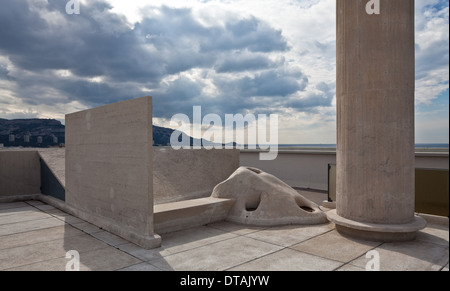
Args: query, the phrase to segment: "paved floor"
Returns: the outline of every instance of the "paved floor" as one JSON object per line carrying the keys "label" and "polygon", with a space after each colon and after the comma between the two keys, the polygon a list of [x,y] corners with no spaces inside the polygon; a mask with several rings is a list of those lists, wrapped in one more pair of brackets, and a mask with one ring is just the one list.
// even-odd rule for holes
{"label": "paved floor", "polygon": [[290,226],[270,228],[249,227],[223,222],[164,235],[162,247],[154,250],[144,250],[95,226],[38,201],[23,202],[0,204],[0,270],[65,270],[67,265],[72,266],[72,256],[65,257],[68,251],[75,250],[80,254],[80,270],[105,270],[138,271],[183,270],[194,271],[201,270],[214,271],[218,270],[287,271],[315,270],[326,271],[363,271],[367,265],[372,266],[377,256],[366,258],[367,253],[374,250],[379,256],[380,270],[449,270],[449,227],[430,225],[420,233],[415,241],[403,243],[379,243],[355,240],[343,237],[337,233],[332,223],[314,226]]}

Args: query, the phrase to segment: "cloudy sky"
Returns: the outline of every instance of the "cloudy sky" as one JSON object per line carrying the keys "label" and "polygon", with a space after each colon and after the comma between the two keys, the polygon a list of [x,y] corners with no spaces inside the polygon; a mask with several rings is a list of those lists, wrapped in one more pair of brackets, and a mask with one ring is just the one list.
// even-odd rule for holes
{"label": "cloudy sky", "polygon": [[[65,8],[68,0],[2,0],[0,10],[0,118],[54,118],[63,121],[65,114],[106,104],[149,95],[154,97],[154,124],[168,126],[172,116],[179,113],[192,114],[193,106],[202,106],[202,114],[216,113],[223,117],[227,114],[279,114],[279,143],[336,143],[335,71],[335,0],[110,0],[81,0],[80,15],[68,15]],[[449,143],[449,0],[416,0],[416,143]]]}

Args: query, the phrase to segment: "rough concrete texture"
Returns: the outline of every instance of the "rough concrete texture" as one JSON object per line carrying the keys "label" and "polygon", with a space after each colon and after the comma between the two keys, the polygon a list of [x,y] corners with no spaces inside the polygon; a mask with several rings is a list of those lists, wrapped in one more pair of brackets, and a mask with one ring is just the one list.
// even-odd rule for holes
{"label": "rough concrete texture", "polygon": [[227,218],[227,220],[243,224],[265,226],[296,224],[318,224],[328,222],[326,215],[319,209],[318,205],[305,198],[287,184],[274,176],[255,168],[240,167],[225,181],[216,186],[213,191],[212,197],[219,198],[228,198],[235,199],[236,201]]}
{"label": "rough concrete texture", "polygon": [[152,152],[152,97],[145,97],[105,106],[72,114],[66,115],[66,199],[67,205],[77,210],[77,216],[143,247],[151,248],[160,245],[160,237],[153,234],[153,195]]}
{"label": "rough concrete texture", "polygon": [[171,148],[154,148],[153,157],[154,201],[155,205],[166,203],[199,198],[205,198],[210,196],[214,187],[221,182],[228,178],[239,166],[239,150],[175,150]]}
{"label": "rough concrete texture", "polygon": [[414,55],[414,0],[401,0],[395,1],[381,0],[381,15],[367,15],[364,1],[350,0],[337,0],[337,105],[338,115],[337,176],[338,214],[347,218],[363,222],[378,223],[406,223],[412,221],[414,216]]}
{"label": "rough concrete texture", "polygon": [[169,203],[163,204],[155,205],[154,210],[154,219],[155,231],[159,234],[163,234],[212,223],[225,220],[235,201],[232,199],[209,198],[202,198]]}
{"label": "rough concrete texture", "polygon": [[[380,0],[381,14],[366,14],[366,1],[352,0],[337,0],[337,186],[337,215],[346,220],[371,224],[410,224],[414,222],[414,165],[415,158],[414,141],[414,85],[415,81],[414,56],[414,0]],[[339,224],[342,220],[332,220]]]}
{"label": "rough concrete texture", "polygon": [[40,168],[39,157],[36,151],[0,151],[0,197],[30,194],[36,194],[40,193]]}

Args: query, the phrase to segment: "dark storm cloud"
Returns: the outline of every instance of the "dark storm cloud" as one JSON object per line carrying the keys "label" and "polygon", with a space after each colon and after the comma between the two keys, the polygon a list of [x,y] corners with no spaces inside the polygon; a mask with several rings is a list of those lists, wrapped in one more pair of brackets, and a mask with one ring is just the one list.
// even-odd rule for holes
{"label": "dark storm cloud", "polygon": [[181,77],[171,82],[162,84],[159,89],[155,90],[151,95],[154,97],[153,102],[153,111],[155,116],[160,117],[169,118],[177,113],[183,113],[192,116],[192,107],[198,105],[202,105],[205,98],[202,94],[203,86],[199,82],[195,82],[185,77]]}
{"label": "dark storm cloud", "polygon": [[9,72],[6,66],[5,65],[1,65],[0,63],[0,79],[6,79]]}
{"label": "dark storm cloud", "polygon": [[252,77],[245,77],[235,80],[217,80],[216,83],[225,92],[233,93],[242,97],[273,96],[280,96],[284,97],[299,91],[303,91],[308,83],[308,79],[300,72],[291,73],[281,69],[279,70],[271,70],[256,74]]}
{"label": "dark storm cloud", "polygon": [[[288,99],[289,95],[305,90],[308,80],[302,72],[291,72],[284,69],[285,60],[272,54],[289,51],[289,47],[281,31],[273,28],[263,21],[254,17],[243,18],[236,15],[226,19],[224,23],[206,27],[197,20],[190,9],[177,9],[166,7],[149,7],[142,21],[132,25],[122,16],[110,12],[110,5],[101,0],[85,1],[79,15],[66,15],[65,8],[67,1],[53,0],[35,2],[22,0],[3,0],[0,12],[0,55],[6,56],[17,72],[14,74],[9,73],[4,64],[0,64],[0,78],[6,78],[15,83],[16,94],[27,104],[50,104],[77,101],[90,106],[95,106],[147,95],[143,88],[151,89],[154,100],[154,117],[169,117],[176,113],[190,113],[194,105],[204,105],[216,113],[223,112],[231,113],[260,107],[263,99],[266,107],[270,107],[270,97],[275,101],[280,98]],[[216,87],[215,97],[204,93],[205,84],[204,80],[183,77],[182,73],[193,69],[217,72],[210,80]],[[71,76],[58,76],[53,70],[71,71]],[[89,78],[100,76],[103,82],[95,82]],[[235,73],[247,73],[240,77],[228,76]],[[163,80],[169,76],[174,76],[170,82]]]}
{"label": "dark storm cloud", "polygon": [[215,29],[216,38],[210,38],[202,44],[202,51],[208,51],[215,50],[219,51],[230,50],[238,50],[247,49],[253,52],[263,52],[284,51],[288,50],[288,46],[285,40],[282,36],[282,32],[278,30],[275,30],[265,23],[256,18],[252,17],[248,19],[243,19],[233,20],[223,28]]}
{"label": "dark storm cloud", "polygon": [[[27,1],[19,0],[4,0],[3,7],[0,13],[1,40],[0,51],[9,57],[13,64],[19,68],[36,72],[48,69],[60,69],[71,70],[74,74],[85,77],[105,75],[116,81],[140,80],[145,81],[159,81],[164,72],[160,69],[162,65],[155,56],[146,53],[142,45],[144,41],[133,30],[129,29],[124,18],[108,12],[108,5],[100,1],[89,1],[87,6],[83,6],[83,12],[79,15],[65,15],[65,1],[49,1],[47,5],[40,7],[26,5]],[[54,13],[60,17],[59,21],[52,23],[51,19],[43,19],[41,12]]]}
{"label": "dark storm cloud", "polygon": [[307,93],[305,97],[301,98],[292,98],[283,103],[283,107],[287,107],[295,109],[301,112],[306,112],[313,111],[319,107],[331,107],[333,99],[335,95],[335,84],[327,84],[322,82],[316,85],[316,89],[321,92],[311,92]]}

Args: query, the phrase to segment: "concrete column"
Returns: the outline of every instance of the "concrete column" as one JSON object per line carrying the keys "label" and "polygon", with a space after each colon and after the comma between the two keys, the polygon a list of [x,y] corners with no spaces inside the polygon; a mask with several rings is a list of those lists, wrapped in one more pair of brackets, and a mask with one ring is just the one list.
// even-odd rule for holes
{"label": "concrete column", "polygon": [[414,118],[415,65],[414,18],[414,0],[381,0],[377,1],[359,0],[337,0],[337,190],[337,209],[329,213],[329,218],[335,223],[339,232],[361,238],[382,241],[400,241],[413,239],[417,231],[426,225],[424,220],[414,215],[414,163],[415,159]]}

